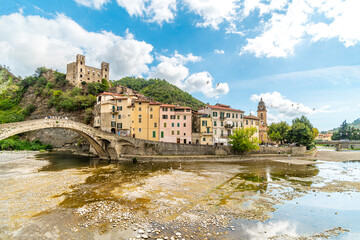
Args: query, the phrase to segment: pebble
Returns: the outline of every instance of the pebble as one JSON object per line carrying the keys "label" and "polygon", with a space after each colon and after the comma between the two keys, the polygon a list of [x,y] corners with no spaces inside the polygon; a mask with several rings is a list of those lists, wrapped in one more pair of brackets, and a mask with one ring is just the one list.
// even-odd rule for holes
{"label": "pebble", "polygon": [[140,234],[144,234],[146,232],[144,230],[140,229],[139,229],[138,233]]}
{"label": "pebble", "polygon": [[181,236],[181,233],[180,232],[176,232],[177,237],[178,236]]}
{"label": "pebble", "polygon": [[148,239],[149,238],[148,235],[144,234],[141,236],[143,239]]}

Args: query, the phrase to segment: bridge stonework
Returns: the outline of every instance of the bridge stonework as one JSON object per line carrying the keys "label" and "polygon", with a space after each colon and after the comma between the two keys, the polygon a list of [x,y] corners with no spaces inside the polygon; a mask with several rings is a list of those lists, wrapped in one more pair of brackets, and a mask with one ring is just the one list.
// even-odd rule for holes
{"label": "bridge stonework", "polygon": [[[91,148],[90,150],[101,158],[106,159],[112,159],[117,160],[127,155],[227,155],[232,153],[231,146],[225,146],[203,145],[186,144],[182,144],[162,142],[150,141],[117,135],[99,130],[85,124],[74,121],[62,119],[42,119],[40,120],[34,120],[4,124],[0,124],[0,140],[10,137],[17,134],[44,129],[59,128],[72,130],[86,139],[90,144]],[[288,148],[283,151],[285,153],[297,155],[305,153],[305,148]],[[270,153],[269,150],[263,149],[258,152]],[[275,154],[279,149],[272,148],[271,151],[276,150]]]}
{"label": "bridge stonework", "polygon": [[360,147],[360,141],[318,141],[315,143],[319,144],[334,145],[336,147],[336,151],[340,151],[343,147],[344,148],[350,149],[352,147],[355,149],[359,149]]}

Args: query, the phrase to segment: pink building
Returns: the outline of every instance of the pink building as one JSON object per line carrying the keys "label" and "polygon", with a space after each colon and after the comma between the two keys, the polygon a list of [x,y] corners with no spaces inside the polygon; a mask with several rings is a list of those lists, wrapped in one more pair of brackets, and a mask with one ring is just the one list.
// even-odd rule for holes
{"label": "pink building", "polygon": [[164,142],[168,142],[189,144],[191,143],[192,127],[192,116],[190,107],[184,107],[166,104],[162,104],[164,105],[160,105],[160,137],[159,141]]}

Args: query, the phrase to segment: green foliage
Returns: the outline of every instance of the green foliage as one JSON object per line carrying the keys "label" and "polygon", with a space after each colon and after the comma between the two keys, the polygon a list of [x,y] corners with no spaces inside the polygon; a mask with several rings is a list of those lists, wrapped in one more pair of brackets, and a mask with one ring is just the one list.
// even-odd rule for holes
{"label": "green foliage", "polygon": [[110,88],[109,82],[105,79],[103,77],[101,85],[102,89],[102,91],[109,91],[109,86]]}
{"label": "green foliage", "polygon": [[89,108],[85,109],[85,118],[84,120],[85,124],[90,124],[92,121],[94,117],[93,110],[92,108]]}
{"label": "green foliage", "polygon": [[271,140],[277,142],[279,142],[283,145],[286,140],[287,132],[289,131],[290,127],[286,122],[282,122],[278,123],[273,123],[269,126],[268,131],[268,135]]}
{"label": "green foliage", "polygon": [[252,128],[246,128],[244,129],[240,128],[234,129],[233,133],[234,134],[229,136],[229,142],[232,146],[232,147],[235,151],[239,151],[241,153],[248,152],[253,150],[257,150],[259,148],[258,143],[259,145],[259,141],[256,137],[252,137],[257,131],[258,130],[254,127],[250,127]]}
{"label": "green foliage", "polygon": [[312,129],[309,129],[308,125],[302,122],[293,122],[291,128],[287,133],[287,139],[289,142],[296,143],[296,145],[300,146],[301,145],[305,146],[309,149],[310,148],[314,145],[314,137]]}
{"label": "green foliage", "polygon": [[177,87],[169,83],[165,80],[156,79],[152,79],[146,80],[142,78],[126,77],[119,80],[113,82],[113,86],[120,85],[130,88],[135,91],[139,92],[152,99],[156,101],[168,104],[178,104],[184,106],[188,106],[194,109],[197,109],[205,105],[204,103],[196,99],[189,94],[183,91]]}
{"label": "green foliage", "polygon": [[25,117],[30,116],[32,112],[34,112],[36,110],[36,106],[32,104],[28,105],[23,111],[23,114]]}
{"label": "green foliage", "polygon": [[46,145],[42,144],[39,140],[34,140],[36,141],[31,142],[24,140],[20,140],[18,136],[14,136],[0,141],[0,149],[3,150],[30,150],[34,151],[43,150],[48,150],[53,148],[52,146],[48,144]]}
{"label": "green foliage", "polygon": [[54,73],[56,86],[58,87],[62,87],[66,85],[67,83],[68,85],[68,80],[66,80],[66,74],[65,74],[55,71]]}
{"label": "green foliage", "polygon": [[346,119],[340,126],[338,129],[338,131],[333,133],[332,140],[340,140],[344,139],[355,140],[360,140],[360,129],[354,127],[354,122],[356,123],[356,121],[355,121],[351,124],[347,124]]}
{"label": "green foliage", "polygon": [[43,73],[45,73],[48,69],[44,67],[38,67],[35,71],[34,77],[41,77]]}
{"label": "green foliage", "polygon": [[64,93],[60,90],[57,90],[53,92],[53,96],[49,99],[48,104],[47,102],[49,108],[54,107],[55,107],[57,111],[71,111],[84,110],[87,108],[92,108],[96,101],[96,97],[90,94],[88,95],[82,95],[82,90],[79,88],[74,88],[70,91],[66,91],[68,92]]}

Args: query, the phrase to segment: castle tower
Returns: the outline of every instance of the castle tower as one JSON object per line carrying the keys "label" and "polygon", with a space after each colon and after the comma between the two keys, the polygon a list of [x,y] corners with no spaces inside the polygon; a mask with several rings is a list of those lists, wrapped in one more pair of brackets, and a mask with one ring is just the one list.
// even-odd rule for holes
{"label": "castle tower", "polygon": [[267,131],[268,130],[267,125],[267,112],[266,107],[264,102],[261,97],[261,99],[258,105],[257,113],[259,120],[260,118],[259,127],[259,132],[260,140],[262,143],[266,143],[268,142],[268,138]]}
{"label": "castle tower", "polygon": [[102,78],[103,78],[109,81],[109,63],[103,62],[101,64],[101,74]]}
{"label": "castle tower", "polygon": [[80,54],[77,54],[76,57],[76,75],[75,85],[80,86],[80,85],[84,78],[85,80],[85,56]]}

